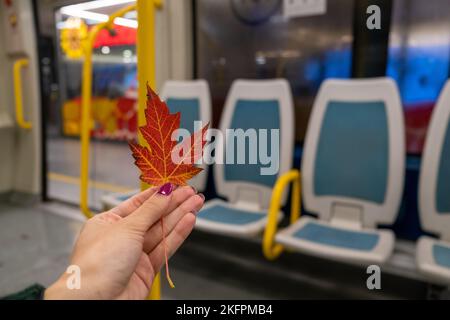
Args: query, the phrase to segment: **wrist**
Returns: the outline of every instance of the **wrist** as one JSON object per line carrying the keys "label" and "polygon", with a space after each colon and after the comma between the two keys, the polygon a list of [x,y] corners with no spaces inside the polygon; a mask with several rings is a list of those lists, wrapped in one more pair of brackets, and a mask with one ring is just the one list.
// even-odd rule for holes
{"label": "wrist", "polygon": [[74,286],[71,277],[74,276],[65,272],[58,280],[45,290],[44,296],[44,300],[69,300],[84,299],[88,299],[85,296],[85,292],[81,290],[81,286]]}
{"label": "wrist", "polygon": [[45,290],[44,295],[44,300],[65,300],[74,299],[69,295],[69,291],[73,291],[68,289],[64,275],[62,275],[58,280]]}

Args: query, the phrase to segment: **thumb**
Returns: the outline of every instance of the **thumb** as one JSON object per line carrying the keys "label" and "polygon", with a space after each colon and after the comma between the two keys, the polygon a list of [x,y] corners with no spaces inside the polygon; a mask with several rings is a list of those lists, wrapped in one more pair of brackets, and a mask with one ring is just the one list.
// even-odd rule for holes
{"label": "thumb", "polygon": [[174,187],[171,183],[167,183],[161,187],[158,192],[155,193],[148,199],[137,209],[127,217],[123,219],[125,224],[137,231],[144,233],[154,224],[167,214],[171,200]]}

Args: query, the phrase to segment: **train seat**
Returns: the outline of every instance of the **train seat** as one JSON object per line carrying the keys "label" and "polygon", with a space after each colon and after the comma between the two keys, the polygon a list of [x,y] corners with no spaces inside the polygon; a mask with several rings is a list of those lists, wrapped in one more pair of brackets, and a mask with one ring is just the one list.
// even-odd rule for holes
{"label": "train seat", "polygon": [[379,225],[393,224],[396,219],[402,196],[404,180],[405,154],[404,129],[402,107],[396,85],[392,80],[384,78],[358,80],[326,80],[320,89],[310,118],[303,155],[301,176],[304,201],[306,210],[319,218],[302,217],[275,235],[274,240],[277,244],[302,252],[324,258],[338,260],[363,265],[369,263],[384,263],[392,253],[395,241],[394,232],[386,229],[378,229]]}
{"label": "train seat", "polygon": [[238,236],[241,235],[256,236],[264,229],[266,222],[267,211],[261,209],[257,206],[249,206],[247,207],[243,204],[235,205],[219,199],[213,199],[207,203],[202,211],[198,215],[198,220],[197,228],[214,232]]}
{"label": "train seat", "polygon": [[[161,99],[165,101],[171,113],[181,112],[181,119],[180,128],[187,129],[192,133],[201,129],[194,126],[195,121],[201,121],[203,125],[211,121],[211,101],[209,85],[205,80],[181,81],[174,81],[170,80],[165,82],[160,94]],[[102,202],[105,209],[111,208],[117,206],[118,204],[139,192],[139,189],[131,192],[125,193],[111,194],[102,198]],[[208,167],[204,164],[200,165],[204,170],[190,181],[190,184],[195,187],[198,191],[203,191],[206,187],[208,171]]]}
{"label": "train seat", "polygon": [[433,281],[450,284],[450,161],[450,82],[448,80],[434,109],[428,131],[422,159],[419,187],[419,212],[421,224],[424,230],[436,235],[438,239],[428,236],[424,236],[419,239],[417,246],[416,260],[419,271]]}
{"label": "train seat", "polygon": [[[220,125],[220,132],[225,134],[223,142],[226,148],[217,148],[216,153],[216,162],[214,166],[214,176],[217,193],[228,200],[213,199],[207,202],[197,217],[196,229],[211,232],[239,236],[253,236],[263,231],[267,218],[267,210],[270,200],[272,189],[279,175],[289,170],[292,166],[294,133],[292,97],[288,81],[280,79],[274,80],[259,80],[255,81],[237,80],[233,83],[226,101]],[[235,136],[229,134],[229,129],[236,129],[246,133],[244,140],[243,148],[238,150]],[[261,152],[273,155],[272,163],[268,165],[261,160]],[[274,149],[277,145],[272,139],[279,139],[279,151]],[[248,159],[259,154],[257,161],[252,162]],[[267,173],[268,166],[274,166],[276,170]],[[227,161],[230,154],[234,154],[234,161]],[[287,193],[284,193],[282,201],[286,201]],[[264,135],[262,129],[268,129]],[[253,136],[250,131],[255,129]],[[250,141],[257,138],[259,141]],[[239,162],[236,158],[244,160]],[[277,135],[272,136],[275,131]]]}

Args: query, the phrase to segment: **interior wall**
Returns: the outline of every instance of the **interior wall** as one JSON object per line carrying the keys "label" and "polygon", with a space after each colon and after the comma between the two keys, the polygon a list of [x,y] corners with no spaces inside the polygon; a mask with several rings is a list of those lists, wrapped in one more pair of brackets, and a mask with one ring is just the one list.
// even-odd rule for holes
{"label": "interior wall", "polygon": [[[12,189],[13,175],[13,147],[14,141],[13,104],[14,103],[12,93],[13,89],[11,80],[4,76],[0,76],[0,144],[1,148],[0,157],[0,193],[4,193],[9,191]],[[7,58],[6,51],[6,47],[2,45],[0,48],[0,75],[5,75],[10,65]],[[0,13],[0,28],[3,29],[3,27],[6,22],[4,16]]]}
{"label": "interior wall", "polygon": [[156,54],[157,76],[157,86],[160,91],[162,86],[166,80],[185,80],[192,79],[193,75],[192,64],[193,66],[192,44],[193,40],[192,31],[192,1],[165,0],[163,8],[157,12],[156,19]]}
{"label": "interior wall", "polygon": [[[37,59],[35,29],[31,0],[13,1],[13,9],[5,7],[5,3],[1,2],[0,11],[4,17],[1,31],[3,40],[8,44],[3,55],[2,71],[1,76],[6,84],[4,93],[9,96],[5,102],[12,108],[14,103],[12,81],[13,83],[13,62],[20,58],[29,58],[29,66],[22,71],[24,118],[32,123],[32,130],[24,130],[14,123],[12,139],[9,139],[9,134],[5,134],[6,144],[12,143],[11,155],[13,159],[13,165],[3,170],[10,170],[12,177],[11,188],[6,188],[17,192],[33,194],[39,194],[41,190],[41,176],[42,172],[41,161],[41,141],[40,96],[38,76],[38,63]],[[13,28],[8,24],[12,13],[16,13],[18,24]],[[11,117],[14,117],[14,113],[11,109]]]}

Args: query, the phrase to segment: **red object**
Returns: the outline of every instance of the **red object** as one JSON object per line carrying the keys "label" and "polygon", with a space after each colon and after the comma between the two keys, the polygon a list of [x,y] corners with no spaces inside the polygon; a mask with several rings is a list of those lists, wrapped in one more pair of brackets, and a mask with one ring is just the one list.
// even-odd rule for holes
{"label": "red object", "polygon": [[136,40],[137,30],[133,28],[130,28],[122,26],[114,25],[114,28],[112,32],[113,34],[112,36],[109,30],[104,29],[100,31],[98,35],[94,44],[94,48],[99,48],[105,46],[119,46],[136,45]]}
{"label": "red object", "polygon": [[117,106],[117,126],[119,130],[128,130],[129,133],[136,134],[137,130],[137,113],[135,108],[136,104],[136,100],[129,98],[122,97],[118,99]]}
{"label": "red object", "polygon": [[4,0],[5,5],[8,7],[12,6],[12,0]]}
{"label": "red object", "polygon": [[406,130],[407,152],[410,154],[421,154],[425,143],[426,135],[432,112],[434,106],[434,102],[427,102],[429,103],[424,103],[406,106],[405,109],[405,126]]}

